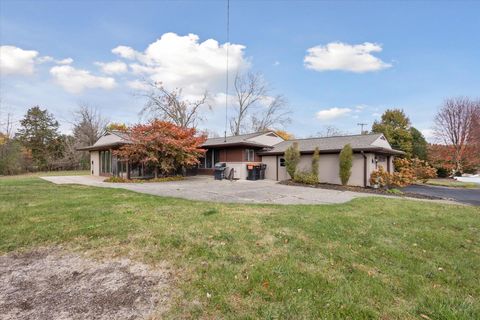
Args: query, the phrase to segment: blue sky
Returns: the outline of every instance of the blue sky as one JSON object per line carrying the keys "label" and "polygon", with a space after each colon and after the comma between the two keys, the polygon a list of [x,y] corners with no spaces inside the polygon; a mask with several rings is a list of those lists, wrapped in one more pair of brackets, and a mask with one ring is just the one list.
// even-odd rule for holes
{"label": "blue sky", "polygon": [[[230,22],[231,64],[246,70],[262,72],[273,89],[272,94],[283,94],[288,98],[293,122],[285,128],[299,137],[312,135],[330,125],[351,133],[358,132],[357,122],[372,123],[387,108],[403,108],[415,126],[428,134],[434,114],[444,98],[462,95],[478,97],[480,85],[480,2],[418,2],[235,1],[231,0]],[[0,38],[2,65],[0,118],[10,111],[18,120],[30,106],[37,105],[48,108],[63,124],[62,131],[68,131],[73,111],[80,102],[95,106],[112,121],[137,123],[144,101],[133,94],[138,88],[135,81],[148,77],[185,88],[193,96],[205,88],[220,102],[224,89],[226,2],[222,1],[11,1],[1,0],[0,5]],[[223,132],[224,109],[220,103],[213,103],[213,110],[206,115],[209,120],[199,126]],[[204,43],[210,39],[217,41]]]}

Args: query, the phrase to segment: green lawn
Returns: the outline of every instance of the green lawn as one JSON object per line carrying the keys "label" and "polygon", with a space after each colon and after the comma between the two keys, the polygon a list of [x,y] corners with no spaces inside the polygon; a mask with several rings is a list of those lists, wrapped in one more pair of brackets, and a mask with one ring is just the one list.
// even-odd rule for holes
{"label": "green lawn", "polygon": [[430,179],[425,183],[429,185],[440,186],[450,187],[461,188],[480,188],[480,184],[465,182],[457,181],[453,179],[442,179],[438,178],[440,179]]}
{"label": "green lawn", "polygon": [[67,170],[63,171],[44,171],[27,173],[19,175],[13,176],[0,176],[0,179],[11,179],[20,178],[30,177],[51,176],[72,176],[85,175],[89,175],[91,171],[87,170]]}
{"label": "green lawn", "polygon": [[169,318],[284,319],[480,319],[480,208],[381,198],[363,198],[341,205],[284,206],[225,204],[199,202],[137,194],[125,190],[51,184],[35,177],[0,178],[0,253],[40,246],[59,244],[71,249],[91,252],[95,256],[125,256],[154,265],[165,260],[175,269],[177,288]]}

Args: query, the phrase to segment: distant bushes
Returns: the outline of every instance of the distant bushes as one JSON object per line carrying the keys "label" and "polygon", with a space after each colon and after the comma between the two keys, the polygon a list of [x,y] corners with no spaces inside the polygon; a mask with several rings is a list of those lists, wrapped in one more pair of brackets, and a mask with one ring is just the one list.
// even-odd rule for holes
{"label": "distant bushes", "polygon": [[163,177],[148,179],[128,179],[121,177],[115,176],[113,176],[108,178],[103,182],[116,183],[143,183],[162,182],[179,181],[184,179],[184,177],[182,176],[175,176]]}

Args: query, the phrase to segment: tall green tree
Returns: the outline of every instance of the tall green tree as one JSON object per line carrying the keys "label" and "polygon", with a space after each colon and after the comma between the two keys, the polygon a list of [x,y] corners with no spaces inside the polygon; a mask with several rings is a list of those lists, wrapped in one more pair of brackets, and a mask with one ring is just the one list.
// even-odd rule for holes
{"label": "tall green tree", "polygon": [[422,160],[427,160],[428,151],[427,150],[428,144],[422,133],[417,129],[414,127],[410,127],[410,133],[412,137],[412,156],[418,158]]}
{"label": "tall green tree", "polygon": [[35,165],[40,169],[47,169],[50,161],[54,158],[60,156],[62,151],[61,148],[62,140],[58,132],[59,124],[52,115],[46,109],[42,110],[38,105],[28,110],[24,118],[20,122],[21,126],[16,135],[16,137],[22,144],[26,148],[31,151],[32,159]]}
{"label": "tall green tree", "polygon": [[284,154],[286,170],[292,179],[294,179],[294,178],[299,161],[301,156],[298,144],[299,143],[295,142],[293,144],[286,149]]}
{"label": "tall green tree", "polygon": [[319,166],[320,156],[320,152],[318,147],[316,147],[313,154],[312,159],[312,174],[316,176],[318,179],[319,171]]}
{"label": "tall green tree", "polygon": [[348,182],[351,175],[351,170],[353,163],[353,152],[352,148],[350,144],[346,144],[341,151],[339,157],[339,175],[342,185],[347,185]]}
{"label": "tall green tree", "polygon": [[380,121],[375,121],[372,127],[372,133],[382,133],[386,138],[394,149],[398,149],[404,151],[407,155],[407,157],[412,157],[413,153],[413,141],[412,134],[410,130],[410,120],[405,114],[403,110],[397,109],[387,109],[382,115]]}

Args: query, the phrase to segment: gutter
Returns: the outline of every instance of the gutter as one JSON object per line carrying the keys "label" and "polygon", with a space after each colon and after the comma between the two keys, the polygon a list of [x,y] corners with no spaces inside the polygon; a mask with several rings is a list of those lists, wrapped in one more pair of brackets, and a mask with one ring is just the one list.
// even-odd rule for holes
{"label": "gutter", "polygon": [[[397,150],[393,149],[377,148],[352,148],[353,152],[356,153],[371,152],[375,152],[381,154],[397,155],[401,155],[406,154],[402,151]],[[257,154],[264,156],[268,156],[283,155],[285,151],[263,151],[265,152],[260,152]],[[320,150],[320,154],[333,154],[340,153],[342,149],[331,149],[327,150]],[[301,155],[308,154],[313,154],[314,152],[313,150],[309,150],[307,151],[300,151]]]}

